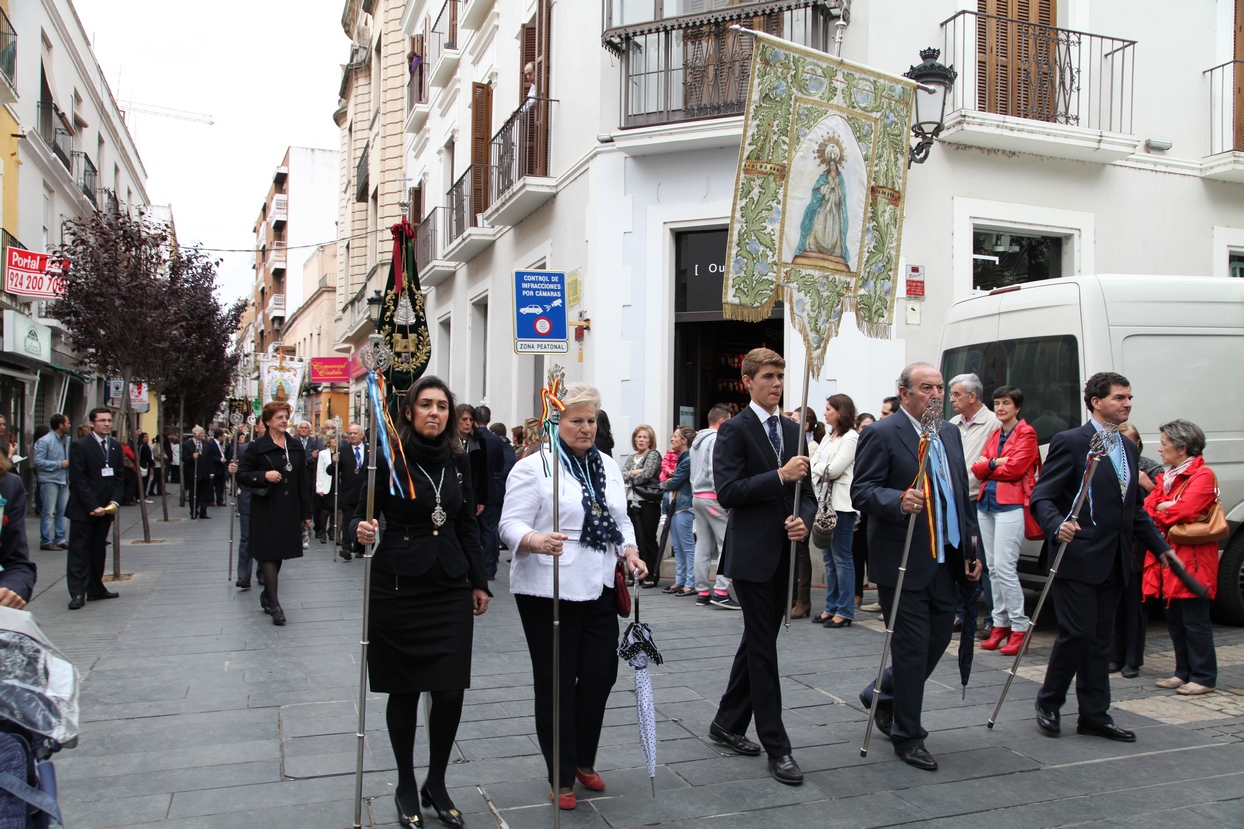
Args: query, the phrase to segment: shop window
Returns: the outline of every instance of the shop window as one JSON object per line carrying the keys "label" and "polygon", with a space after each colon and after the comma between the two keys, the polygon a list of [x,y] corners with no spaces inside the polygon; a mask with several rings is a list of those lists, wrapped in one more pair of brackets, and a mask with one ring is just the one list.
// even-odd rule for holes
{"label": "shop window", "polygon": [[1228,276],[1233,277],[1240,278],[1244,277],[1244,252],[1237,252],[1233,251],[1229,253],[1229,267]]}
{"label": "shop window", "polygon": [[982,292],[1010,286],[1062,277],[1063,237],[1029,235],[1003,231],[975,230],[973,234],[973,288]]}

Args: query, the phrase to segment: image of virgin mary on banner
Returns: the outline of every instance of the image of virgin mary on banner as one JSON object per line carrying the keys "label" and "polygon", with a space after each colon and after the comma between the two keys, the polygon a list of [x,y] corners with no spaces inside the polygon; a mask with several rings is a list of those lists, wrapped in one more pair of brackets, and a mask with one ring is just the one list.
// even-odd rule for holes
{"label": "image of virgin mary on banner", "polygon": [[725,317],[753,321],[768,317],[774,302],[782,299],[790,310],[791,324],[802,334],[812,372],[820,374],[828,341],[838,333],[844,311],[854,311],[860,330],[868,337],[890,338],[907,169],[909,127],[915,86],[911,80],[865,67],[755,31],[756,40],[728,243],[728,264],[723,296]]}

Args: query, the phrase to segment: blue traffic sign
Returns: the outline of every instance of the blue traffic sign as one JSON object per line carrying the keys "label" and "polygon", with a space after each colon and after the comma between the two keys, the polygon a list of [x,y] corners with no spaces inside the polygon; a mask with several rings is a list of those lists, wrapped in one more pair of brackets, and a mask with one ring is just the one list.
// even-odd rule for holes
{"label": "blue traffic sign", "polygon": [[568,351],[568,329],[566,313],[566,276],[564,272],[528,270],[516,270],[514,274],[515,284],[515,353],[564,353]]}

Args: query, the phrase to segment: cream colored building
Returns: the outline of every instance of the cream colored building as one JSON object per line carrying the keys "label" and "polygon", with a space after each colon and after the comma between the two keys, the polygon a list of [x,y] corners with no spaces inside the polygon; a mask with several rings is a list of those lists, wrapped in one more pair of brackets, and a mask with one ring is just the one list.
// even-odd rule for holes
{"label": "cream colored building", "polygon": [[295,404],[295,419],[309,421],[317,428],[336,414],[346,419],[344,408],[347,389],[345,384],[320,385],[311,383],[310,362],[315,357],[340,357],[333,349],[336,339],[336,322],[339,314],[336,304],[337,259],[338,247],[335,242],[317,247],[302,266],[303,293],[297,308],[287,317],[282,334],[284,351],[307,364],[307,373],[302,392]]}
{"label": "cream colored building", "polygon": [[[343,66],[339,106],[333,116],[341,131],[338,200],[338,271],[336,305],[339,310],[335,347],[339,354],[353,355],[365,341],[372,328],[366,311],[366,296],[386,285],[393,241],[388,228],[401,218],[406,193],[403,154],[408,42],[401,29],[403,0],[345,0],[340,24],[351,43],[348,63]],[[359,417],[363,401],[361,373],[352,378],[351,420]]]}

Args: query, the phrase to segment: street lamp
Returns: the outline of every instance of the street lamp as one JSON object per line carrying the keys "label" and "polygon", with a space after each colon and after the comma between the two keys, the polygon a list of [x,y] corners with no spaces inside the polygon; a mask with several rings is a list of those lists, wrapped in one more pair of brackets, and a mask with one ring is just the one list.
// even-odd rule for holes
{"label": "street lamp", "polygon": [[378,328],[383,306],[383,299],[380,290],[376,289],[367,299],[368,313],[374,329],[372,337],[378,337]]}
{"label": "street lamp", "polygon": [[909,163],[922,163],[927,159],[934,141],[943,130],[947,96],[957,77],[957,71],[938,62],[940,50],[930,47],[920,51],[922,63],[912,67],[903,75],[919,83],[915,96],[916,118],[911,130],[919,141],[910,150]]}

